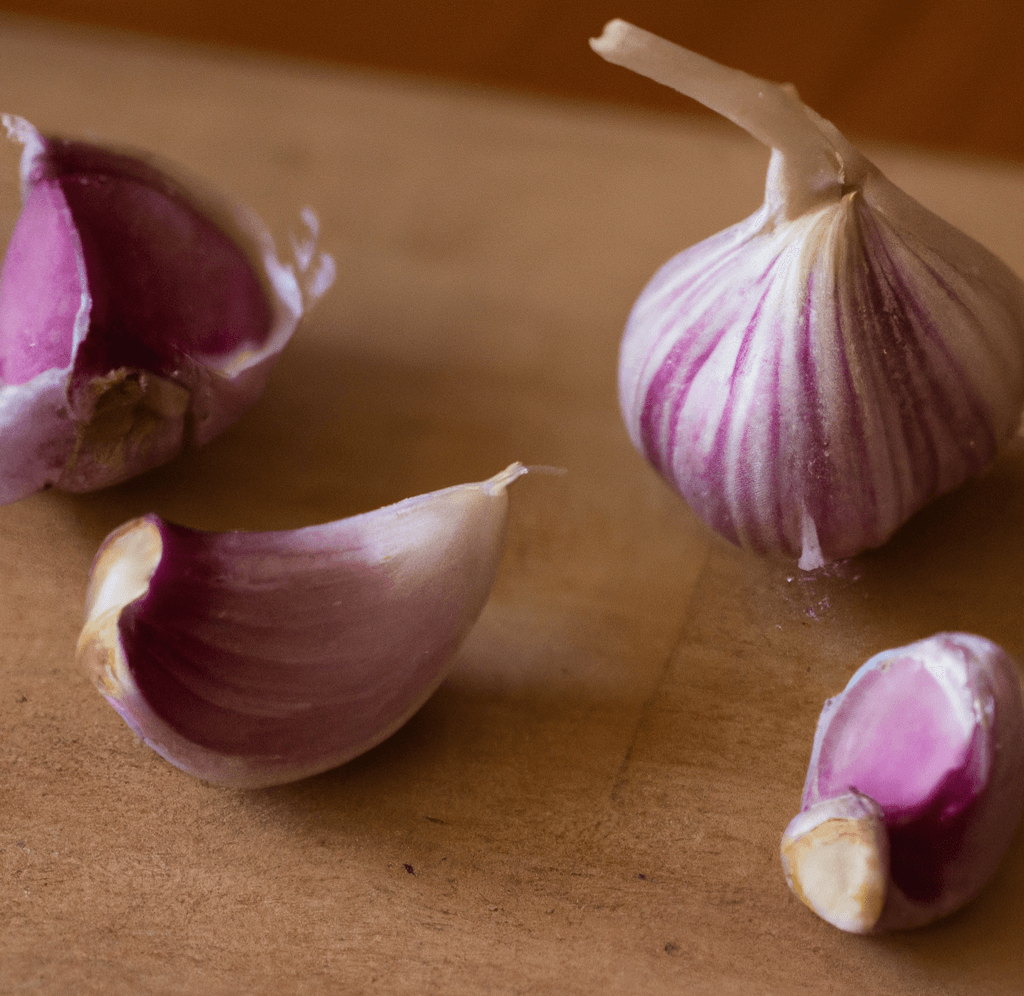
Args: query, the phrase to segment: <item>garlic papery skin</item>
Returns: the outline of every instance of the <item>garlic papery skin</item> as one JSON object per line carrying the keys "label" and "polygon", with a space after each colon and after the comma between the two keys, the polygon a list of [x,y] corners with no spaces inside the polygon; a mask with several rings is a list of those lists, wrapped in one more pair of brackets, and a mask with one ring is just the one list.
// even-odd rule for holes
{"label": "garlic papery skin", "polygon": [[142,740],[171,763],[205,781],[250,789],[288,782],[331,769],[370,749],[398,729],[428,698],[447,675],[459,647],[487,601],[501,558],[508,514],[508,486],[527,471],[518,462],[487,481],[444,489],[350,518],[291,531],[210,533],[193,530],[148,515],[123,525],[104,541],[93,563],[77,657],[106,699]]}
{"label": "garlic papery skin", "polygon": [[854,674],[843,693],[825,702],[816,731],[800,812],[783,834],[781,856],[786,879],[795,894],[820,916],[841,929],[861,934],[920,926],[953,912],[972,899],[991,877],[1008,848],[1024,812],[1024,714],[1018,663],[990,640],[966,633],[941,633],[927,639],[875,655]]}
{"label": "garlic papery skin", "polygon": [[639,296],[628,318],[619,356],[619,401],[632,442],[704,521],[728,540],[758,553],[795,559],[810,570],[882,544],[922,506],[983,470],[1017,430],[1024,403],[1024,282],[990,252],[900,191],[831,125],[801,103],[793,90],[722,66],[621,21],[612,21],[592,46],[604,58],[665,83],[717,110],[772,148],[763,206],[750,217],[681,253],[660,269]]}
{"label": "garlic papery skin", "polygon": [[272,367],[305,312],[330,286],[335,271],[332,258],[316,249],[317,223],[312,211],[303,212],[304,235],[290,264],[281,261],[266,227],[247,209],[205,190],[196,180],[177,179],[172,168],[148,158],[82,142],[45,137],[21,117],[3,116],[9,136],[22,144],[21,177],[23,207],[9,243],[0,277],[0,503],[11,502],[48,486],[83,492],[111,485],[172,459],[185,447],[205,444],[238,419],[262,392]]}

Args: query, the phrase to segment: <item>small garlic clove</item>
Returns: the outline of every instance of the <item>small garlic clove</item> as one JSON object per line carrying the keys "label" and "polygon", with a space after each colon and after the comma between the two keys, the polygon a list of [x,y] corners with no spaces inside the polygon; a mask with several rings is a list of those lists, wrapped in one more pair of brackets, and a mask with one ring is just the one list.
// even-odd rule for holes
{"label": "small garlic clove", "polygon": [[795,895],[823,919],[844,931],[865,934],[873,930],[881,916],[888,893],[889,861],[888,836],[880,809],[871,799],[854,792],[820,801],[793,819],[783,835],[781,854],[785,878]]}
{"label": "small garlic clove", "polygon": [[619,361],[619,402],[633,443],[709,525],[732,542],[760,553],[798,558],[801,568],[812,569],[883,543],[922,506],[983,470],[1016,431],[1024,404],[1024,283],[990,252],[922,207],[892,184],[830,124],[801,103],[793,90],[729,69],[621,21],[612,21],[592,46],[603,57],[675,88],[728,117],[772,148],[764,205],[751,217],[681,253],[662,267],[637,299],[624,332]]}
{"label": "small garlic clove", "polygon": [[196,181],[181,182],[151,160],[80,142],[44,137],[22,118],[3,116],[9,136],[23,145],[21,172],[23,207],[11,237],[0,276],[0,503],[14,501],[47,486],[82,492],[110,485],[172,459],[183,447],[207,443],[240,417],[262,391],[272,367],[305,310],[330,286],[334,262],[315,248],[316,218],[308,210],[302,217],[311,237],[295,247],[295,263],[282,263],[264,226],[251,212],[203,190]]}
{"label": "small garlic clove", "polygon": [[260,787],[292,781],[333,768],[376,745],[400,727],[426,700],[446,676],[459,647],[488,599],[502,552],[508,509],[507,486],[527,471],[518,462],[486,482],[448,488],[353,517],[293,531],[206,533],[171,524],[152,514],[125,524],[104,541],[93,564],[77,657],[104,696],[140,738],[171,763],[204,780],[239,787]]}
{"label": "small garlic clove", "polygon": [[[842,929],[864,933],[920,926],[955,911],[971,899],[991,877],[1008,848],[1024,811],[1024,714],[1018,664],[998,646],[981,637],[962,633],[940,633],[931,638],[875,655],[856,672],[842,693],[826,702],[819,719],[803,795],[803,810],[790,824],[783,837],[782,858],[787,880],[795,893],[817,913]],[[884,874],[884,908],[876,909],[879,882]]]}

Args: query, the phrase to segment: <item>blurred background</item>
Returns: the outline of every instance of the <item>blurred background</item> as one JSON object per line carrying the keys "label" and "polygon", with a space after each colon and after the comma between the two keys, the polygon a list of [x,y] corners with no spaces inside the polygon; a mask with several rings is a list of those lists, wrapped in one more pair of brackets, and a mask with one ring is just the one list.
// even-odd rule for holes
{"label": "blurred background", "polygon": [[289,55],[512,89],[564,99],[594,100],[697,112],[697,108],[663,88],[604,63],[589,52],[586,42],[610,17],[621,16],[705,54],[758,75],[795,83],[806,101],[853,137],[891,141],[950,152],[1024,160],[1024,57],[1024,4],[1019,0],[846,0],[786,0],[776,4],[750,0],[719,0],[713,5],[685,0],[503,0],[499,2],[384,0],[356,4],[338,0],[306,0],[297,6],[253,0],[0,0],[0,10],[99,26],[131,29],[189,40],[261,49]]}

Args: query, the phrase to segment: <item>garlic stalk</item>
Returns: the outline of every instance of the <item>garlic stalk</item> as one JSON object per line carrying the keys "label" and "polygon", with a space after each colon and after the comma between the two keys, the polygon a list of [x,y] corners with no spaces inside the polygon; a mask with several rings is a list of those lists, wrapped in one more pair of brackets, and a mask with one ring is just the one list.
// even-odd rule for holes
{"label": "garlic stalk", "polygon": [[604,58],[678,89],[734,121],[772,149],[763,206],[752,216],[674,257],[652,279],[631,310],[620,349],[619,401],[633,443],[711,527],[736,544],[760,553],[795,558],[808,570],[881,544],[920,507],[981,471],[1017,429],[1024,404],[1024,284],[1001,260],[900,191],[830,124],[800,102],[794,90],[731,70],[622,21],[612,21],[591,45]]}
{"label": "garlic stalk", "polygon": [[191,530],[149,514],[119,527],[102,543],[92,569],[77,657],[104,696],[140,738],[172,764],[206,781],[239,787],[262,787],[295,780],[333,768],[376,745],[398,729],[428,698],[448,673],[457,651],[488,598],[502,552],[508,509],[507,487],[528,470],[518,462],[487,481],[447,488],[353,517],[293,531],[209,533]]}
{"label": "garlic stalk", "polygon": [[294,263],[280,262],[268,231],[250,211],[182,181],[151,160],[76,141],[45,137],[24,119],[6,115],[2,119],[10,137],[22,144],[21,179],[23,204],[0,273],[0,502],[11,502],[48,486],[81,492],[110,485],[170,460],[184,447],[206,443],[238,419],[262,391],[271,368],[305,311],[331,285],[334,261],[316,249],[317,221],[311,210],[302,214],[309,236],[296,243]]}
{"label": "garlic stalk", "polygon": [[781,856],[787,881],[797,897],[824,919],[846,932],[868,933],[919,926],[949,914],[968,902],[990,878],[1009,847],[1024,810],[1024,717],[1018,664],[998,646],[980,637],[962,633],[945,633],[873,656],[854,675],[842,693],[826,702],[818,722],[800,813],[782,835]]}

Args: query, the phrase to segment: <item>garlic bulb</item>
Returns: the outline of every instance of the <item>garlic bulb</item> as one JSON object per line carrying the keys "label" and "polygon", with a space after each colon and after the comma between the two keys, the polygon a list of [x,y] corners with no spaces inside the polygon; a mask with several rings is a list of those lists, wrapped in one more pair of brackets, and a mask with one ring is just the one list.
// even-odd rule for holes
{"label": "garlic bulb", "polygon": [[1024,717],[1018,664],[998,646],[982,637],[961,633],[943,633],[872,657],[854,675],[842,693],[826,702],[819,719],[804,790],[802,812],[791,821],[782,838],[781,855],[787,881],[795,894],[821,917],[846,932],[867,933],[920,926],[955,911],[971,899],[992,876],[1011,843],[1024,810]]}
{"label": "garlic bulb", "polygon": [[621,21],[612,21],[591,45],[603,57],[673,87],[726,116],[772,148],[764,205],[749,218],[677,255],[656,274],[634,304],[620,349],[619,400],[633,443],[709,525],[732,542],[760,553],[794,557],[807,570],[881,544],[920,507],[982,470],[1017,429],[1024,401],[1024,284],[1002,261],[899,190],[830,124],[801,103],[793,90],[726,68]]}
{"label": "garlic bulb", "polygon": [[292,531],[204,533],[148,515],[123,525],[104,540],[92,569],[77,657],[112,706],[143,741],[172,763],[203,780],[240,787],[260,787],[292,781],[333,768],[376,745],[406,721],[443,681],[460,645],[488,598],[502,551],[508,508],[507,487],[527,470],[518,462],[486,482],[448,488],[346,519]]}
{"label": "garlic bulb", "polygon": [[185,446],[207,443],[236,420],[262,391],[271,368],[306,308],[331,286],[333,260],[315,249],[316,220],[311,211],[303,215],[310,236],[296,243],[294,264],[279,262],[270,235],[251,212],[180,182],[149,160],[81,142],[45,137],[23,119],[7,115],[2,118],[11,138],[22,143],[21,176],[23,206],[11,237],[0,277],[0,503],[11,502],[48,486],[79,492],[104,487],[170,460]]}

